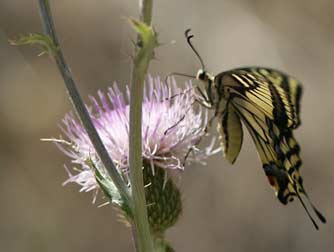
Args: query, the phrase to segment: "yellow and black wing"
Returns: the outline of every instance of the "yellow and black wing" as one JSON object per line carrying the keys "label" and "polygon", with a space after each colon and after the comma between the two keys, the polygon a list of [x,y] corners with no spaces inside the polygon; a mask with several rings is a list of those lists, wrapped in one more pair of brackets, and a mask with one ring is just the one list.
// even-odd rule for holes
{"label": "yellow and black wing", "polygon": [[[238,119],[242,121],[248,130],[255,144],[263,166],[263,169],[280,202],[286,204],[295,197],[299,199],[316,227],[317,226],[307,209],[300,195],[303,194],[308,198],[303,186],[303,180],[299,173],[302,162],[300,156],[300,148],[297,142],[293,136],[292,130],[300,125],[299,113],[299,105],[301,94],[301,86],[295,79],[275,70],[260,68],[244,68],[225,72],[216,76],[217,87],[220,88],[219,92],[227,101],[226,111],[231,110],[235,112]],[[312,207],[321,221],[325,223],[325,219],[321,214],[311,203]],[[228,131],[228,127],[227,129],[220,131]]]}
{"label": "yellow and black wing", "polygon": [[228,102],[226,105],[225,109],[221,115],[218,115],[219,121],[218,120],[217,130],[219,134],[219,138],[221,142],[222,147],[225,158],[232,164],[234,163],[240,151],[242,145],[243,137],[243,132],[241,123],[240,118],[233,106],[233,105]]}
{"label": "yellow and black wing", "polygon": [[288,128],[294,129],[300,125],[300,118],[299,114],[300,110],[300,99],[302,92],[301,84],[294,78],[286,75],[276,70],[266,68],[253,67],[249,68],[241,68],[221,73],[215,77],[215,81],[219,89],[218,92],[225,96],[232,96],[236,95],[241,96],[246,99],[261,110],[261,111],[281,129]]}

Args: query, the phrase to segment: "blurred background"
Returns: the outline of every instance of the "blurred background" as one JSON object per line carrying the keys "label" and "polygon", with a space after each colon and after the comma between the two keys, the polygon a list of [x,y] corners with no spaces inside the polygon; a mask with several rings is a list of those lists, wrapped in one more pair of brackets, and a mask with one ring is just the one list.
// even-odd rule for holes
{"label": "blurred background", "polygon": [[[327,251],[334,247],[334,171],[333,167],[334,117],[333,93],[334,47],[334,2],[330,0],[280,0],[215,0],[209,1],[191,0],[155,1],[153,23],[160,36],[160,42],[166,44],[157,50],[157,59],[151,63],[150,73],[163,76],[173,71],[195,74],[199,67],[197,59],[184,40],[184,30],[191,27],[195,35],[194,41],[209,70],[216,73],[235,67],[253,65],[267,66],[283,70],[303,81],[304,91],[302,102],[302,125],[295,134],[302,148],[303,168],[302,172],[305,182],[305,186],[314,202],[323,212],[329,223],[320,227],[320,232],[315,230],[297,200],[287,206],[281,205],[275,197],[264,175],[253,144],[247,133],[239,159],[234,166],[229,165],[220,154],[211,158],[207,166],[193,166],[186,169],[182,182],[182,190],[184,194],[184,213],[177,225],[168,232],[168,237],[177,251]],[[130,230],[117,222],[117,212],[110,207],[99,208],[92,204],[93,195],[89,193],[79,193],[77,185],[61,186],[67,175],[62,165],[70,161],[52,143],[40,142],[40,138],[59,136],[60,131],[58,127],[65,113],[72,109],[67,97],[62,80],[55,66],[47,56],[36,57],[41,50],[36,47],[13,47],[8,44],[8,39],[32,32],[40,32],[41,28],[36,0],[0,0],[0,241],[0,252],[32,251],[133,251]],[[59,37],[67,60],[72,69],[83,97],[96,93],[98,89],[104,90],[114,81],[126,84],[130,78],[131,62],[129,57],[132,53],[131,39],[135,37],[131,29],[123,17],[138,17],[138,1],[114,0],[81,0],[61,1],[52,1],[52,8]]]}

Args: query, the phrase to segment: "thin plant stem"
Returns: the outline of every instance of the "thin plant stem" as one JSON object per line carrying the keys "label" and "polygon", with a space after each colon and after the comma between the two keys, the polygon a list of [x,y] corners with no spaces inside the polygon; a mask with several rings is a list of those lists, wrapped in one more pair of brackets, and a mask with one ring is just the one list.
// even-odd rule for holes
{"label": "thin plant stem", "polygon": [[[153,251],[153,240],[150,231],[148,220],[145,195],[143,179],[142,164],[142,111],[143,91],[144,81],[154,47],[152,49],[147,51],[142,48],[137,48],[135,57],[134,58],[134,65],[132,75],[130,106],[130,125],[129,144],[130,148],[129,153],[130,175],[131,185],[132,190],[133,210],[135,228],[134,232],[135,236],[137,252],[149,252]],[[140,21],[149,26],[151,25],[153,1],[151,0],[139,0],[140,14]]]}
{"label": "thin plant stem", "polygon": [[139,0],[140,19],[140,21],[141,21],[148,25],[151,25],[152,18],[153,4],[153,0]]}
{"label": "thin plant stem", "polygon": [[52,17],[50,6],[48,0],[39,0],[39,10],[42,22],[44,33],[49,36],[52,40],[54,44],[57,49],[52,55],[64,80],[65,84],[68,94],[77,114],[89,137],[96,151],[102,162],[120,193],[124,201],[130,206],[131,206],[129,191],[123,179],[122,179],[108,153],[92,122],[91,118],[81,97],[74,81],[73,76],[70,69],[66,63],[62,52],[60,46],[56,33]]}

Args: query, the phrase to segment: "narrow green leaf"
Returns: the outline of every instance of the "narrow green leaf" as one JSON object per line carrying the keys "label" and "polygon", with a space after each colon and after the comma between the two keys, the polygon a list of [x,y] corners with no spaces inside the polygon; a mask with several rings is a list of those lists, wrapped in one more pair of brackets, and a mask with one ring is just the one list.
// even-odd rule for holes
{"label": "narrow green leaf", "polygon": [[17,39],[8,40],[11,45],[17,45],[15,46],[24,45],[36,45],[36,44],[42,47],[43,51],[41,54],[48,53],[56,54],[58,49],[57,48],[50,37],[50,36],[44,34],[38,33],[33,33],[20,37]]}
{"label": "narrow green leaf", "polygon": [[157,39],[157,34],[151,26],[149,26],[143,22],[139,21],[135,19],[129,18],[129,21],[132,26],[139,35],[141,39],[142,47],[153,42],[153,46],[156,47],[159,45]]}

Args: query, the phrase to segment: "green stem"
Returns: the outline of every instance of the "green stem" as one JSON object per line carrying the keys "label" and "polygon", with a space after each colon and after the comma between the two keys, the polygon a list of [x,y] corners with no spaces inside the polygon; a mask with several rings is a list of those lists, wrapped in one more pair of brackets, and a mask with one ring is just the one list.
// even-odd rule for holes
{"label": "green stem", "polygon": [[58,68],[61,73],[64,80],[67,91],[78,116],[88,135],[96,151],[109,174],[124,200],[129,206],[131,203],[128,188],[118,172],[106,149],[93,124],[89,114],[75,84],[72,74],[64,58],[63,54],[61,50],[54,26],[50,6],[48,0],[39,0],[39,9],[43,27],[44,32],[51,38],[57,50],[51,54],[56,62]]}
{"label": "green stem", "polygon": [[[137,48],[134,60],[134,68],[132,74],[132,78],[130,104],[130,127],[129,144],[130,148],[129,153],[130,175],[131,185],[132,190],[133,210],[135,229],[134,234],[135,232],[136,247],[138,252],[149,252],[153,251],[153,240],[150,231],[148,220],[145,196],[143,179],[142,164],[142,110],[143,92],[144,80],[146,75],[150,60],[152,56],[155,45],[149,42],[147,47],[143,48]],[[149,26],[151,25],[153,0],[140,0],[140,17],[142,22]]]}
{"label": "green stem", "polygon": [[151,24],[152,16],[153,4],[153,0],[141,0],[139,1],[140,15],[140,21],[141,21],[150,26]]}

